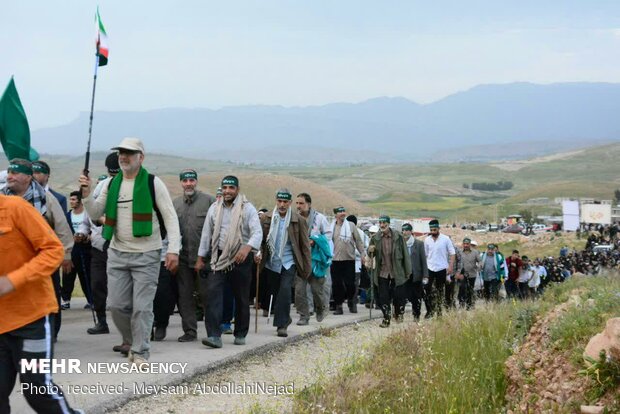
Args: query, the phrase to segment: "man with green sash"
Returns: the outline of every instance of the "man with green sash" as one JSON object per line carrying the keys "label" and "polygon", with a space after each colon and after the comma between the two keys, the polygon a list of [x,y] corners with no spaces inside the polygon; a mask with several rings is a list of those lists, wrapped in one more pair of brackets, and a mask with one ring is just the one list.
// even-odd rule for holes
{"label": "man with green sash", "polygon": [[95,200],[90,195],[91,180],[85,176],[80,176],[84,205],[90,217],[99,217],[105,214],[103,238],[109,242],[107,269],[108,279],[109,305],[113,319],[123,338],[123,342],[130,344],[129,360],[139,366],[146,365],[150,355],[150,339],[153,323],[153,301],[156,292],[160,265],[160,254],[162,247],[162,226],[166,230],[169,244],[164,266],[172,273],[176,272],[180,247],[180,235],[178,219],[166,186],[160,179],[149,174],[142,165],[145,155],[143,142],[136,138],[125,138],[118,146],[111,149],[117,151],[121,170]]}

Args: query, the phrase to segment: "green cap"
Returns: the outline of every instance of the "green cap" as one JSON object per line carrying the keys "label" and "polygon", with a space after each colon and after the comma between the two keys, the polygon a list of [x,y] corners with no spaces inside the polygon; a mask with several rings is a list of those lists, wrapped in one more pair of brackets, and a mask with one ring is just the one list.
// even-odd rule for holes
{"label": "green cap", "polygon": [[102,181],[108,178],[108,176],[104,174],[102,176],[101,174],[98,178],[98,181]]}
{"label": "green cap", "polygon": [[28,175],[32,175],[33,171],[29,166],[20,164],[9,164],[9,166],[6,171],[8,171],[16,173],[22,173]]}
{"label": "green cap", "polygon": [[216,196],[223,195],[223,192],[221,187],[218,187],[217,191],[216,189]]}
{"label": "green cap", "polygon": [[490,250],[495,249],[496,245],[491,243],[492,244],[488,244],[487,246],[487,250],[488,249]]}
{"label": "green cap", "polygon": [[429,221],[429,228],[431,229],[435,228],[439,228],[439,221],[436,219],[434,219]]}
{"label": "green cap", "polygon": [[192,179],[197,180],[198,176],[196,171],[192,169],[184,169],[180,174],[180,180],[182,181],[186,179]]}
{"label": "green cap", "polygon": [[346,212],[346,211],[345,207],[341,206],[340,206],[333,209],[334,214],[342,213]]}
{"label": "green cap", "polygon": [[402,225],[402,230],[405,231],[412,231],[413,229],[411,224],[410,223],[406,223]]}
{"label": "green cap", "polygon": [[467,237],[463,239],[463,243],[471,243],[471,239]]}
{"label": "green cap", "polygon": [[276,195],[276,199],[279,200],[284,200],[291,201],[292,199],[292,194],[288,192],[277,192]]}
{"label": "green cap", "polygon": [[32,163],[32,171],[45,174],[49,174],[50,173],[50,169],[48,164],[44,162],[40,161],[36,161]]}
{"label": "green cap", "polygon": [[230,175],[223,178],[221,184],[222,187],[226,186],[230,186],[239,187],[239,181],[237,177]]}
{"label": "green cap", "polygon": [[390,222],[390,217],[386,215],[383,215],[379,217],[379,222],[391,223]]}

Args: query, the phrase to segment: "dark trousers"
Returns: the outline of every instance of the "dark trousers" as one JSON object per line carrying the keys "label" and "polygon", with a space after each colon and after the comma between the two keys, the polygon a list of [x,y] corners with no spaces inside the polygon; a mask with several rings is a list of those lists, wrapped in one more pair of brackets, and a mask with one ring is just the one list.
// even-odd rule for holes
{"label": "dark trousers", "polygon": [[289,325],[291,320],[290,315],[290,307],[292,300],[292,289],[296,272],[296,266],[292,265],[288,270],[283,267],[281,269],[281,273],[277,273],[265,267],[263,271],[268,275],[271,292],[274,298],[274,305],[273,303],[274,315],[273,326],[280,328],[285,328]]}
{"label": "dark trousers", "polygon": [[444,291],[447,273],[446,269],[444,269],[436,272],[429,270],[429,281],[426,286],[427,302],[428,308],[427,312],[431,314],[436,314],[441,315],[442,311],[442,304],[444,301]]}
{"label": "dark trousers", "polygon": [[419,319],[421,314],[421,305],[424,298],[424,288],[423,284],[421,280],[414,282],[410,277],[406,283],[398,287],[397,288],[398,297],[402,299],[403,312],[406,301],[403,299],[408,299],[412,305],[412,313],[415,318]]}
{"label": "dark trousers", "polygon": [[90,279],[90,263],[91,249],[90,245],[77,245],[72,252],[72,259],[73,267],[72,271],[66,274],[63,273],[61,294],[64,301],[70,301],[71,299],[74,288],[76,276],[78,276],[83,291],[88,303],[92,304],[91,290],[89,285]]}
{"label": "dark trousers", "polygon": [[[20,371],[20,359],[53,359],[52,336],[53,316],[50,315],[10,332],[0,334],[0,413],[10,413],[9,397],[15,385],[17,375]],[[59,414],[64,413],[75,413],[66,400],[62,391],[57,385],[52,382],[51,374],[27,372],[20,374],[20,387],[30,407],[37,413]]]}
{"label": "dark trousers", "polygon": [[494,280],[486,281],[485,279],[483,288],[484,292],[484,297],[486,301],[499,301],[499,286],[500,280]]}
{"label": "dark trousers", "polygon": [[153,304],[154,321],[153,324],[156,327],[167,327],[169,323],[170,313],[171,307],[174,307],[174,299],[172,286],[174,282],[172,274],[165,267],[165,263],[161,261],[157,288]]}
{"label": "dark trousers", "polygon": [[220,327],[223,311],[223,291],[227,280],[229,280],[232,288],[234,298],[236,299],[234,337],[244,337],[248,334],[250,314],[249,305],[249,291],[251,283],[251,264],[253,260],[253,255],[251,252],[242,264],[236,266],[228,272],[210,272],[207,274],[202,273],[200,280],[200,288],[201,300],[205,307],[205,324],[208,337],[221,337],[221,331]]}
{"label": "dark trousers", "polygon": [[[234,297],[232,289],[230,282],[225,283],[223,294],[223,310],[221,324],[230,324],[233,318],[235,306]],[[250,298],[247,299],[250,300]]]}
{"label": "dark trousers", "polygon": [[99,320],[106,318],[106,308],[108,291],[107,282],[107,253],[96,248],[91,248],[91,264],[90,268],[92,301],[94,309]]}
{"label": "dark trousers", "polygon": [[458,300],[461,307],[466,307],[467,310],[474,308],[474,287],[476,278],[470,278],[466,277],[458,282],[459,286],[458,295]]}
{"label": "dark trousers", "polygon": [[[263,271],[259,274],[258,284],[259,282],[258,301],[261,309],[265,310],[269,309],[270,298],[270,294],[269,279],[266,273]],[[256,274],[254,269],[253,279],[255,279]],[[253,290],[254,288],[254,292],[256,288],[254,284]]]}
{"label": "dark trousers", "polygon": [[505,282],[505,286],[507,297],[507,298],[511,298],[519,296],[519,290],[518,283],[516,280],[506,279]]}
{"label": "dark trousers", "polygon": [[454,308],[455,306],[454,296],[455,294],[455,288],[457,284],[457,282],[453,274],[450,282],[446,281],[445,286],[445,302],[446,308]]}
{"label": "dark trousers", "polygon": [[182,322],[182,328],[184,333],[197,336],[197,318],[196,313],[197,305],[195,295],[197,290],[196,273],[191,262],[184,258],[182,258],[179,263],[178,271],[176,275],[175,280],[178,291],[178,307]]}
{"label": "dark trousers", "polygon": [[344,302],[346,300],[351,303],[353,302],[356,291],[355,280],[355,260],[346,261],[334,261],[331,266],[332,288],[334,299],[336,306],[341,306]]}
{"label": "dark trousers", "polygon": [[61,302],[61,293],[60,272],[58,269],[51,275],[57,301],[59,308],[58,313],[53,314],[54,326],[54,338],[57,338],[60,328],[61,328],[62,314],[61,315],[62,309],[60,308]]}
{"label": "dark trousers", "polygon": [[529,296],[530,290],[529,292],[529,287],[527,282],[523,283],[519,282],[518,284],[519,298],[522,299],[527,299]]}
{"label": "dark trousers", "polygon": [[379,277],[378,280],[378,296],[377,294],[378,303],[382,311],[384,319],[389,320],[391,319],[391,313],[392,303],[395,296],[395,283],[394,279],[390,279]]}

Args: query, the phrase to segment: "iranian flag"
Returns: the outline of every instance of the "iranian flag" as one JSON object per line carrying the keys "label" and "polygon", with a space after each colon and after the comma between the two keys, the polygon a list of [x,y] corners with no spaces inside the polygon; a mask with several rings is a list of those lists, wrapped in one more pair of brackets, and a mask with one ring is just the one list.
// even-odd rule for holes
{"label": "iranian flag", "polygon": [[103,24],[101,20],[98,8],[97,9],[96,16],[95,18],[97,35],[96,40],[96,47],[98,58],[98,66],[105,66],[108,62],[109,48],[107,35]]}

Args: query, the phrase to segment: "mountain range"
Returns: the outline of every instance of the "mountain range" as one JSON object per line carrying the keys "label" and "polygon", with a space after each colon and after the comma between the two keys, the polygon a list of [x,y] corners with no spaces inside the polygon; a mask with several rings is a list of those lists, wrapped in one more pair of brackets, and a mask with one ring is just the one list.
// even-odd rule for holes
{"label": "mountain range", "polygon": [[[461,161],[497,159],[515,159],[531,153],[542,154],[619,140],[620,134],[620,83],[561,83],[544,85],[527,83],[482,85],[451,95],[432,103],[422,105],[401,97],[380,97],[357,103],[336,103],[319,106],[297,107],[267,106],[237,106],[218,109],[194,109],[172,108],[141,112],[127,111],[96,111],[92,143],[93,150],[104,150],[113,146],[124,136],[138,136],[144,140],[146,151],[239,162],[284,164],[326,162],[324,163],[431,161],[435,159]],[[35,130],[32,135],[32,144],[39,152],[61,154],[79,154],[85,150],[88,127],[88,113],[82,113],[71,123],[58,127]]]}

